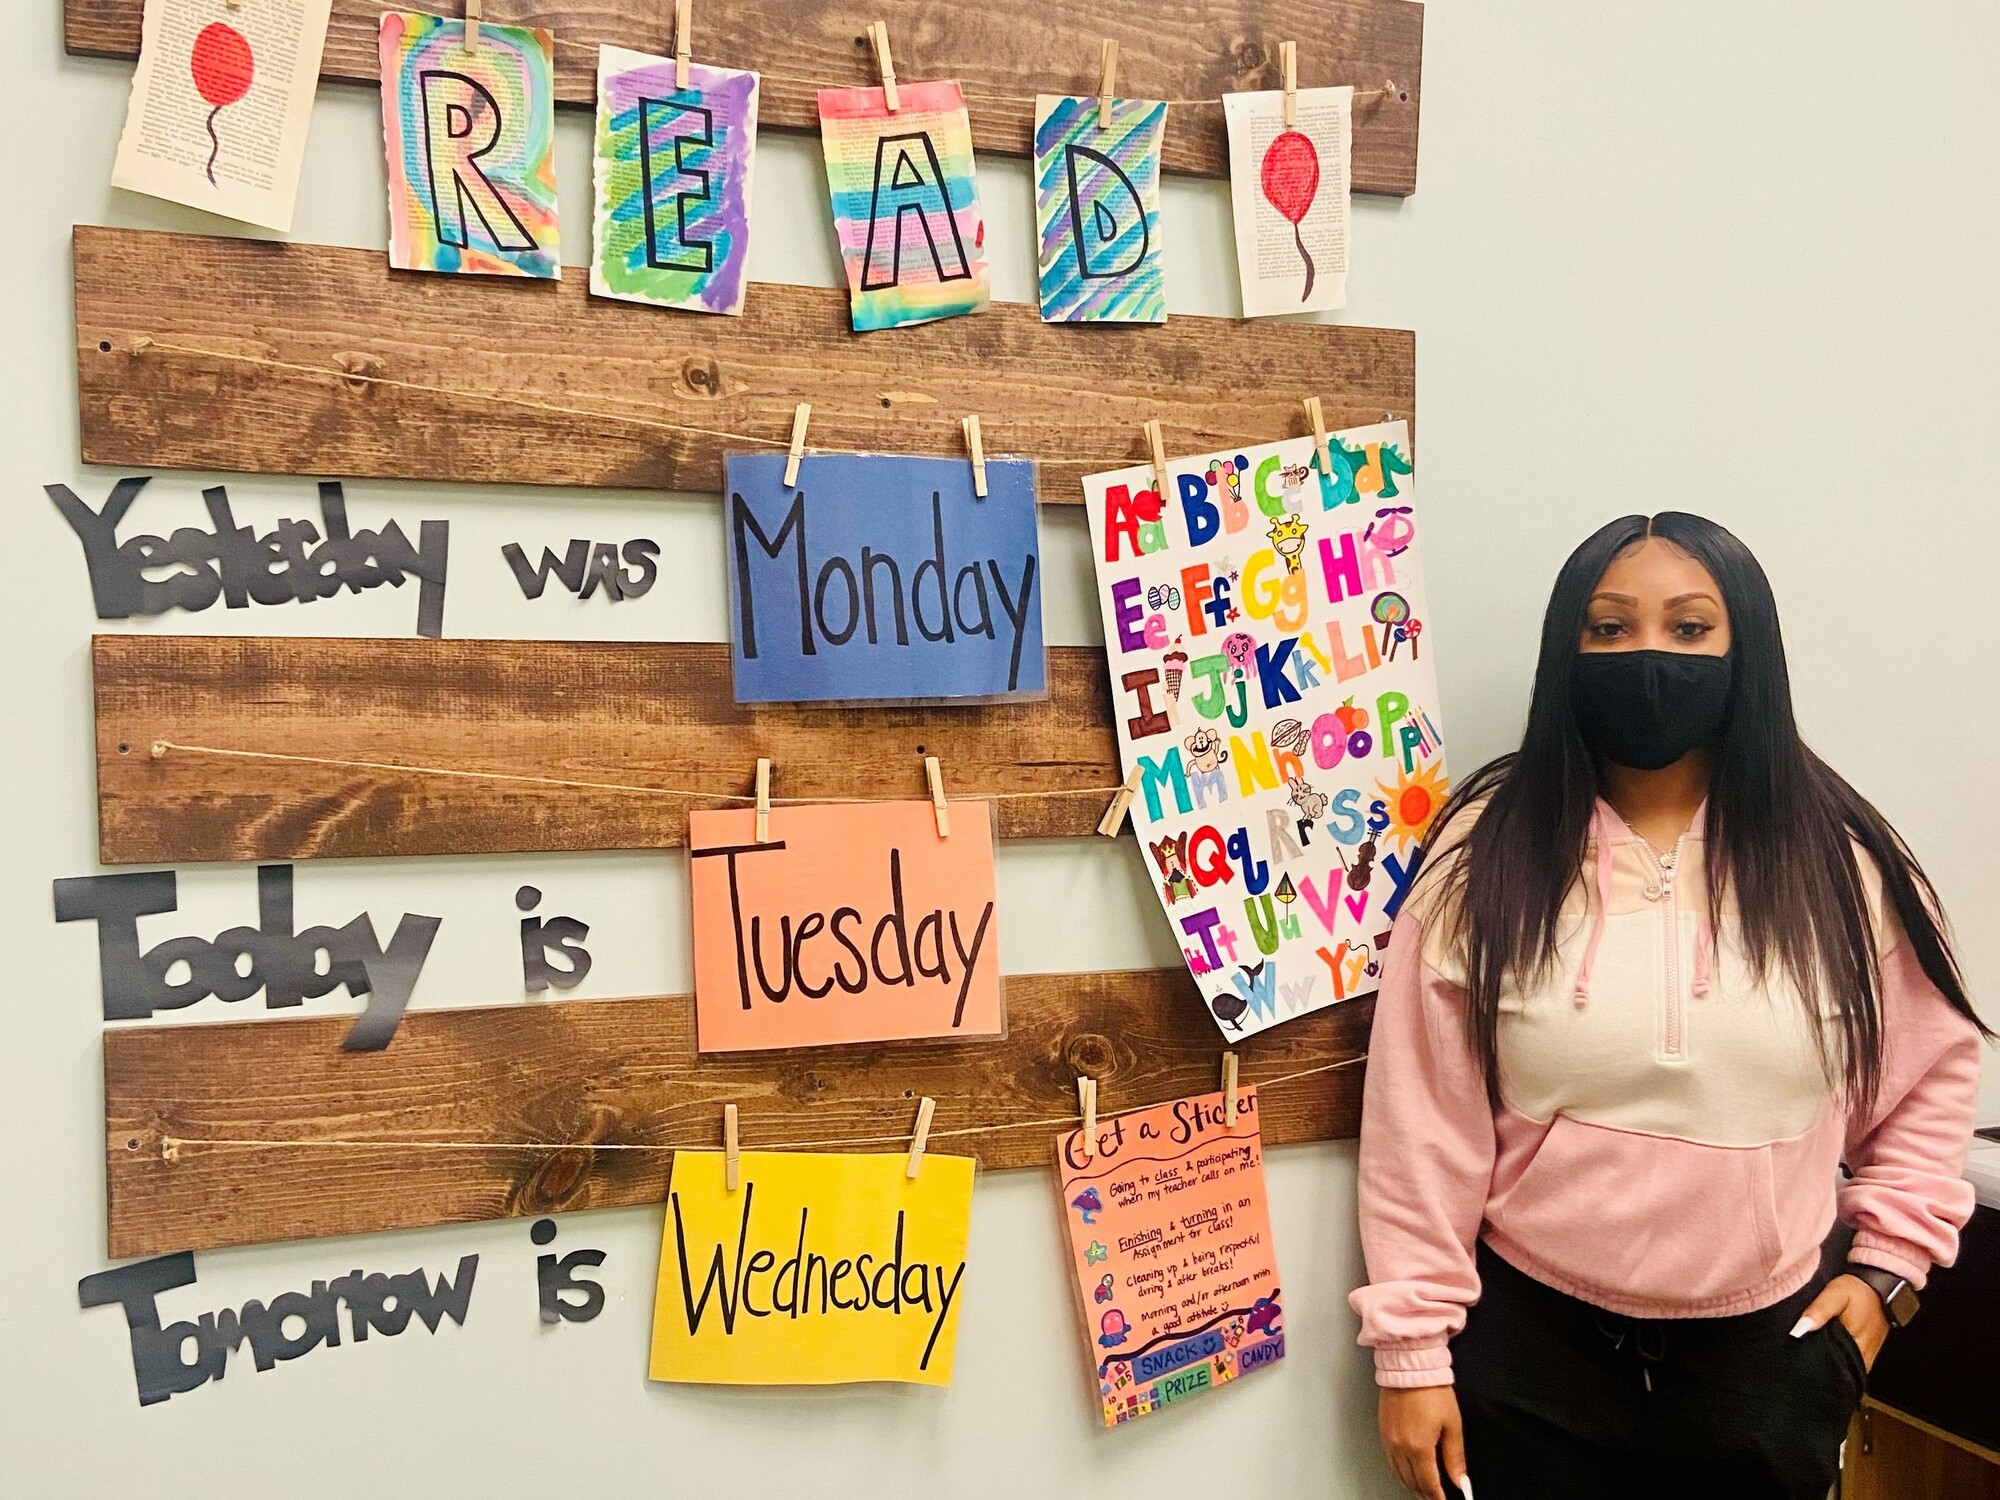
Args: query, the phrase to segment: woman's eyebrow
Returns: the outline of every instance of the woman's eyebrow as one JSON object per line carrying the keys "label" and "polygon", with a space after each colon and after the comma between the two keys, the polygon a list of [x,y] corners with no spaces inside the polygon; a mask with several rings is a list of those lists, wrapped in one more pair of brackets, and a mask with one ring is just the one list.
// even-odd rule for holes
{"label": "woman's eyebrow", "polygon": [[1608,591],[1599,591],[1591,596],[1593,602],[1599,599],[1622,604],[1636,606],[1638,601],[1634,596]]}
{"label": "woman's eyebrow", "polygon": [[1704,591],[1697,591],[1682,594],[1668,600],[1666,607],[1672,609],[1696,600],[1706,600],[1712,603],[1718,602],[1711,595]]}

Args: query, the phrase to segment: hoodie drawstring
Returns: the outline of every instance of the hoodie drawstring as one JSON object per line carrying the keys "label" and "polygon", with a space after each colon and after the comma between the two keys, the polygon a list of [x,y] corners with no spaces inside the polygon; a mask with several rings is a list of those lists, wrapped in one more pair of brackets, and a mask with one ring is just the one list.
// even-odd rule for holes
{"label": "hoodie drawstring", "polygon": [[1704,911],[1695,936],[1693,994],[1698,998],[1706,997],[1710,991],[1715,940],[1711,920]]}
{"label": "hoodie drawstring", "polygon": [[1576,979],[1573,1002],[1580,1009],[1588,1003],[1592,974],[1606,926],[1613,873],[1612,842],[1601,805],[1593,814],[1593,833],[1596,843],[1595,871],[1596,905],[1591,932]]}

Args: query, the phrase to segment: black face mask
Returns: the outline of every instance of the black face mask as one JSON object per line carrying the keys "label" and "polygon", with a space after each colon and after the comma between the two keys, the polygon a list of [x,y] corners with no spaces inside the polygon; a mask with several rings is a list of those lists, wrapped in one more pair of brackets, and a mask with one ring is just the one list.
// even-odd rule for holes
{"label": "black face mask", "polygon": [[1658,770],[1714,739],[1725,721],[1733,675],[1730,657],[1655,650],[1581,652],[1574,658],[1570,681],[1572,709],[1584,740],[1603,760],[1631,769]]}

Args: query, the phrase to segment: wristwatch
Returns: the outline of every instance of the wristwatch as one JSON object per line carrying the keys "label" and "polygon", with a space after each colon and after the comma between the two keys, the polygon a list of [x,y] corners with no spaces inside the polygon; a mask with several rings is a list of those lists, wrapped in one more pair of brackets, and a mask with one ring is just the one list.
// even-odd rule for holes
{"label": "wristwatch", "polygon": [[1892,1325],[1896,1327],[1906,1327],[1918,1311],[1920,1300],[1914,1287],[1903,1277],[1892,1271],[1868,1265],[1848,1263],[1844,1272],[1863,1281],[1877,1294]]}

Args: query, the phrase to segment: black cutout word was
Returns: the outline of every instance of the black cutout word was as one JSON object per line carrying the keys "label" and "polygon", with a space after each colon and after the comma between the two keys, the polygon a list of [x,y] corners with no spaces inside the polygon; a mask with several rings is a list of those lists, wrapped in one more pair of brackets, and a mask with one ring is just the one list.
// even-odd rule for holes
{"label": "black cutout word was", "polygon": [[[581,946],[590,931],[589,925],[566,915],[542,920],[529,916],[521,918],[520,929],[521,957],[525,989],[530,993],[542,993],[552,985],[566,991],[580,984],[590,970],[593,957]],[[532,912],[543,897],[539,888],[525,884],[516,891],[516,906],[522,912]],[[568,967],[553,967],[547,960],[552,953],[563,956]]]}
{"label": "black cutout word was", "polygon": [[[137,872],[57,879],[53,884],[56,921],[96,921],[104,1019],[144,1019],[156,1011],[185,1007],[212,996],[228,1003],[243,1000],[263,989],[268,1009],[292,1007],[344,985],[351,996],[368,996],[368,1004],[342,1044],[346,1051],[380,1050],[390,1044],[442,919],[405,912],[385,950],[365,911],[340,927],[316,926],[294,933],[293,874],[290,864],[258,867],[258,927],[231,927],[213,938],[177,937],[141,951],[137,918],[177,910],[175,871]],[[172,983],[166,978],[180,962],[188,966],[187,978]]]}
{"label": "black cutout word was", "polygon": [[623,543],[622,558],[634,571],[628,574],[620,565],[620,544],[573,537],[561,558],[545,545],[540,563],[531,567],[521,543],[509,542],[501,550],[527,600],[540,599],[552,576],[579,599],[591,598],[601,583],[612,602],[643,597],[657,580],[659,543],[648,539],[636,539]]}
{"label": "black cutout word was", "polygon": [[[125,1311],[140,1405],[155,1404],[224,1377],[228,1355],[247,1340],[257,1371],[264,1372],[320,1346],[340,1346],[339,1303],[346,1302],[352,1340],[365,1342],[371,1331],[394,1337],[403,1332],[414,1314],[434,1334],[445,1317],[463,1326],[478,1264],[476,1253],[461,1257],[454,1282],[439,1275],[434,1288],[422,1268],[400,1275],[353,1271],[330,1282],[315,1279],[310,1292],[285,1292],[266,1304],[258,1300],[161,1327],[156,1300],[160,1293],[196,1283],[193,1253],[182,1252],[100,1272],[80,1279],[78,1293],[82,1308],[120,1303]],[[300,1332],[287,1331],[291,1320],[298,1320]],[[189,1340],[193,1340],[193,1360],[187,1359]]]}
{"label": "black cutout word was", "polygon": [[228,608],[324,599],[346,588],[357,594],[385,583],[400,588],[406,576],[419,579],[416,634],[431,639],[442,635],[449,525],[443,520],[420,522],[419,545],[413,548],[397,521],[377,530],[350,531],[341,484],[324,480],[318,487],[323,533],[309,520],[285,519],[263,535],[236,523],[224,486],[202,491],[213,529],[177,528],[169,538],[138,534],[119,543],[116,530],[150,475],[117,480],[102,510],[94,511],[66,485],[50,484],[44,488],[83,545],[98,619],[157,615],[175,607],[200,612],[222,598]]}
{"label": "black cutout word was", "polygon": [[[602,1266],[607,1253],[597,1249],[582,1249],[559,1258],[553,1254],[541,1254],[537,1261],[537,1273],[540,1320],[545,1324],[564,1322],[587,1322],[597,1317],[605,1305],[605,1291],[598,1282],[576,1276],[575,1269]],[[539,1246],[550,1244],[556,1236],[557,1226],[553,1219],[544,1218],[535,1222],[530,1232],[533,1243]],[[565,1291],[580,1292],[584,1299],[581,1303],[565,1301],[560,1294]]]}

